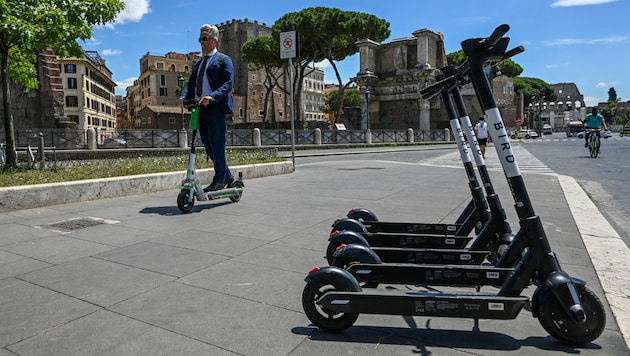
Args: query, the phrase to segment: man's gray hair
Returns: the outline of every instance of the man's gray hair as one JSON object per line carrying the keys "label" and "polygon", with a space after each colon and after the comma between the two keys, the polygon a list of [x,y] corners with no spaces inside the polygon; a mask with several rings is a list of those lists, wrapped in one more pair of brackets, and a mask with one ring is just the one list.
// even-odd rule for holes
{"label": "man's gray hair", "polygon": [[211,37],[217,39],[218,39],[219,33],[219,31],[217,27],[213,25],[205,24],[201,26],[200,31],[201,32],[208,32],[210,36]]}

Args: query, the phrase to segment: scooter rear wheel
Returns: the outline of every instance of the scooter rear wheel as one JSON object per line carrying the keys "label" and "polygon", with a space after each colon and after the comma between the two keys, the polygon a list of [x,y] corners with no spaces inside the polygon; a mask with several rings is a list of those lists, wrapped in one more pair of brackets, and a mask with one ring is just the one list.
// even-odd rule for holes
{"label": "scooter rear wheel", "polygon": [[568,345],[579,346],[590,342],[598,338],[605,328],[606,318],[604,307],[598,297],[592,291],[585,287],[576,287],[582,305],[585,311],[587,317],[586,322],[581,324],[575,323],[563,309],[559,302],[553,295],[549,294],[546,300],[540,308],[540,312],[538,316],[539,321],[542,326],[550,335],[563,343]]}
{"label": "scooter rear wheel", "polygon": [[191,212],[193,208],[194,204],[194,197],[191,201],[190,196],[190,191],[188,190],[181,190],[177,198],[177,203],[178,207],[182,212],[187,213]]}
{"label": "scooter rear wheel", "polygon": [[309,320],[319,328],[324,331],[329,332],[340,332],[352,326],[358,318],[359,313],[342,313],[333,311],[317,304],[317,300],[327,291],[340,290],[346,290],[340,285],[334,285],[336,282],[319,282],[315,283],[307,283],[303,291],[302,299],[302,303],[304,311]]}

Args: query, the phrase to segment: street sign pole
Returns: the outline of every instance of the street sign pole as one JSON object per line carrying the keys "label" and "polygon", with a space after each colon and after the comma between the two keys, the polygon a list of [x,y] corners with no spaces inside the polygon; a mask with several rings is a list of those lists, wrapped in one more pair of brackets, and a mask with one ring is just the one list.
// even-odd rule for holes
{"label": "street sign pole", "polygon": [[297,31],[289,31],[280,33],[280,59],[288,59],[289,69],[290,102],[290,111],[291,133],[292,163],[295,171],[295,142],[294,105],[293,82],[293,64],[292,59],[297,57],[298,49]]}

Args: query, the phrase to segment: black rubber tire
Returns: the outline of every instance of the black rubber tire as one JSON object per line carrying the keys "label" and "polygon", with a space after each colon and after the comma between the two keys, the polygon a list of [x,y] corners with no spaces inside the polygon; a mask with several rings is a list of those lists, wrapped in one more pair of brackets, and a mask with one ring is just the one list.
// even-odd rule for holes
{"label": "black rubber tire", "polygon": [[556,298],[551,294],[547,297],[545,302],[540,307],[538,318],[541,325],[550,335],[566,345],[578,346],[586,344],[598,338],[604,330],[606,322],[606,317],[604,307],[598,297],[590,290],[586,287],[576,287],[580,300],[588,318],[584,324],[578,324],[571,320],[567,314],[562,308]]}
{"label": "black rubber tire", "polygon": [[193,199],[189,201],[190,195],[190,191],[188,190],[181,190],[177,198],[177,205],[180,210],[181,211],[185,213],[189,213],[192,211],[194,204],[194,197]]}
{"label": "black rubber tire", "polygon": [[316,300],[327,291],[336,290],[344,290],[343,286],[338,285],[336,286],[329,283],[307,283],[303,291],[302,298],[302,303],[304,311],[309,320],[321,330],[327,332],[340,332],[352,326],[357,319],[359,315],[358,313],[337,313],[326,309],[316,304]]}
{"label": "black rubber tire", "polygon": [[239,189],[241,189],[240,194],[235,195],[230,197],[230,200],[233,202],[239,202],[241,198],[242,197],[244,184],[242,182],[238,181],[236,181],[233,185],[232,187]]}

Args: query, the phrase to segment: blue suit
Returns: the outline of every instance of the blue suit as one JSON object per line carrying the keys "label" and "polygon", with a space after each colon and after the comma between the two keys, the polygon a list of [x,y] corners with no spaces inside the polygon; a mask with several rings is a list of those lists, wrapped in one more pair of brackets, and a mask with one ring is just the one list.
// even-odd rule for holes
{"label": "blue suit", "polygon": [[[205,89],[202,96],[210,95],[215,100],[208,105],[200,107],[199,118],[199,135],[208,155],[213,162],[215,173],[212,183],[213,185],[225,183],[232,176],[226,160],[226,115],[233,112],[233,106],[231,93],[234,79],[234,70],[231,58],[224,54],[217,52],[208,60],[204,80],[208,81],[210,90]],[[186,88],[185,99],[196,99],[196,89],[199,67],[203,61],[202,58],[195,64]]]}

